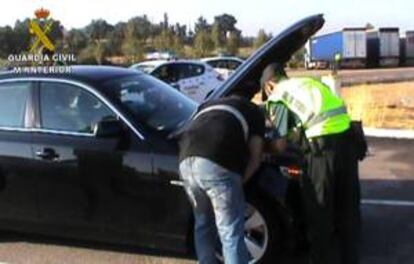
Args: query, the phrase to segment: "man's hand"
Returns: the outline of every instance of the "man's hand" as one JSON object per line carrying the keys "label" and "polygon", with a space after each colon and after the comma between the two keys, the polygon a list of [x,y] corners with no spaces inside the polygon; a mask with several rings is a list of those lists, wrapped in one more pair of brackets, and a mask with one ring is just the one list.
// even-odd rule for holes
{"label": "man's hand", "polygon": [[263,145],[263,138],[262,138],[258,136],[252,136],[248,143],[249,153],[249,159],[245,172],[243,179],[243,182],[246,183],[260,167],[262,161]]}

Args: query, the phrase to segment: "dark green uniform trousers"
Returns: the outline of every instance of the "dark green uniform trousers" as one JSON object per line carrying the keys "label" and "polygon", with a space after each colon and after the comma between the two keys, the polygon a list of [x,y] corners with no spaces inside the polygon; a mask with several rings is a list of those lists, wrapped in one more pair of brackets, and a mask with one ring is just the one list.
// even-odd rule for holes
{"label": "dark green uniform trousers", "polygon": [[306,154],[307,174],[302,176],[301,184],[306,214],[306,219],[310,244],[310,260],[312,264],[359,264],[360,201],[360,189],[358,175],[358,164],[353,143],[347,132],[340,134],[327,136],[313,141],[311,150]]}

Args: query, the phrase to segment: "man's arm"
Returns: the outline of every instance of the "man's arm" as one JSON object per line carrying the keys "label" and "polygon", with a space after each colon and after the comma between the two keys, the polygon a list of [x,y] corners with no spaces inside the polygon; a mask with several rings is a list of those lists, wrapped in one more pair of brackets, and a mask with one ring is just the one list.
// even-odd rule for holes
{"label": "man's arm", "polygon": [[248,143],[249,155],[250,153],[248,162],[243,179],[244,182],[247,182],[259,168],[261,164],[262,160],[263,146],[263,138],[259,136],[255,135],[253,136],[252,136]]}
{"label": "man's arm", "polygon": [[284,136],[283,138],[280,138],[272,140],[268,143],[269,151],[276,154],[283,154],[285,151],[287,147],[287,140]]}

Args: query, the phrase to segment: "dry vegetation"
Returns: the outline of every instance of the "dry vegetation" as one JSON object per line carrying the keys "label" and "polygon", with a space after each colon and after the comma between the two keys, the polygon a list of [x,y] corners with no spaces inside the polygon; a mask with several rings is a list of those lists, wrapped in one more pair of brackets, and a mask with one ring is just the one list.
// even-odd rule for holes
{"label": "dry vegetation", "polygon": [[353,119],[364,121],[364,126],[368,127],[383,128],[395,128],[414,129],[414,82],[402,82],[400,83],[386,84],[364,85],[343,88],[341,93],[347,104],[350,113]]}

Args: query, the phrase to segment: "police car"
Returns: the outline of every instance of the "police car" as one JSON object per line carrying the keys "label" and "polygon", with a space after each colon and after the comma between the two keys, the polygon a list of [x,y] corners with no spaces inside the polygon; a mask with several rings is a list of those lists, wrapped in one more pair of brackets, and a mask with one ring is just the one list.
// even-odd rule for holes
{"label": "police car", "polygon": [[214,57],[204,58],[200,60],[208,64],[214,68],[218,73],[220,73],[223,78],[226,79],[243,63],[243,60],[237,57],[221,56],[217,57]]}
{"label": "police car", "polygon": [[132,65],[130,68],[142,71],[155,77],[169,84],[197,102],[202,102],[210,92],[222,84],[224,80],[219,73],[214,70],[211,66],[203,62],[187,60],[177,60],[173,61],[163,60],[156,60],[152,61],[147,61]]}

